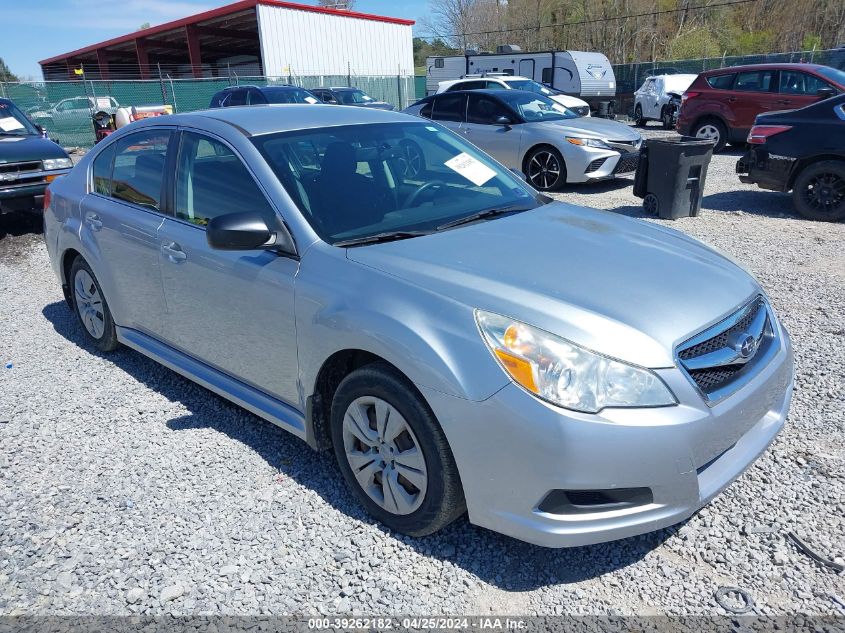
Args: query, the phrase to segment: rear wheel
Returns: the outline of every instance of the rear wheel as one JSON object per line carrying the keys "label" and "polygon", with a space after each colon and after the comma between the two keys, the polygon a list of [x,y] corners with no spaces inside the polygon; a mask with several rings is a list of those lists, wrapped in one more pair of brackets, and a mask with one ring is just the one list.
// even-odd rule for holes
{"label": "rear wheel", "polygon": [[566,167],[562,156],[558,150],[550,146],[542,146],[532,150],[526,158],[524,172],[530,184],[540,191],[553,191],[561,188],[566,183]]}
{"label": "rear wheel", "polygon": [[634,122],[635,126],[642,127],[646,125],[646,121],[643,115],[641,105],[637,104],[634,111]]}
{"label": "rear wheel", "polygon": [[465,503],[456,465],[442,429],[422,398],[409,382],[391,366],[385,363],[375,363],[352,372],[341,382],[333,399],[331,413],[331,430],[334,449],[340,469],[347,484],[361,503],[372,516],[392,529],[413,536],[424,536],[440,530],[465,512]]}
{"label": "rear wheel", "polygon": [[798,175],[793,187],[793,201],[798,212],[806,218],[819,221],[837,221],[845,219],[845,161],[832,160],[815,163],[807,167]]}
{"label": "rear wheel", "polygon": [[73,307],[85,331],[86,337],[98,350],[105,352],[112,351],[118,347],[115,325],[101,288],[91,268],[82,257],[77,257],[72,264],[70,273]]}
{"label": "rear wheel", "polygon": [[673,118],[672,113],[669,107],[663,107],[661,114],[661,118],[662,126],[664,130],[669,130],[673,128]]}
{"label": "rear wheel", "polygon": [[715,141],[714,152],[718,152],[724,149],[727,141],[727,130],[725,126],[720,120],[713,118],[709,118],[697,123],[693,131],[693,136],[702,139],[706,139]]}
{"label": "rear wheel", "polygon": [[659,211],[659,201],[656,195],[649,193],[643,198],[643,208],[645,213],[653,216],[657,216]]}

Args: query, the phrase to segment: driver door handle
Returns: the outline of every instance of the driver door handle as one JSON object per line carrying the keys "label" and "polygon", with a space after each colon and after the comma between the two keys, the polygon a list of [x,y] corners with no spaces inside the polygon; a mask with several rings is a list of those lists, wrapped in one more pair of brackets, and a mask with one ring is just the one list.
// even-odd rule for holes
{"label": "driver door handle", "polygon": [[84,217],[85,221],[93,231],[98,231],[102,228],[103,224],[98,215],[95,212],[89,211],[86,212]]}
{"label": "driver door handle", "polygon": [[181,263],[187,259],[187,255],[176,242],[164,242],[161,246],[161,252],[173,263]]}

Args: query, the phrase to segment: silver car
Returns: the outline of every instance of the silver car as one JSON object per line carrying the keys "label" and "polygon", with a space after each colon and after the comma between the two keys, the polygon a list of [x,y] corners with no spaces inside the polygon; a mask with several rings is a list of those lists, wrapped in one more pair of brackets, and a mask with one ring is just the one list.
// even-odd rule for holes
{"label": "silver car", "polygon": [[524,173],[529,182],[539,191],[552,191],[560,188],[566,183],[581,183],[607,179],[635,171],[639,160],[639,151],[642,141],[641,135],[627,125],[607,119],[580,116],[545,96],[523,90],[474,90],[443,93],[426,97],[403,111],[436,121],[462,135],[506,166]]}
{"label": "silver car", "polygon": [[418,536],[432,533],[467,512],[471,522],[533,543],[555,547],[581,545],[632,536],[683,521],[730,483],[763,452],[784,424],[794,383],[790,340],[757,282],[729,258],[678,232],[615,214],[551,201],[460,137],[434,123],[398,113],[336,106],[281,105],[221,109],[148,119],[119,130],[88,153],[69,175],[52,183],[45,213],[45,238],[52,266],[91,346],[105,353],[125,344],[290,432],[316,449],[333,449],[348,487],[372,515],[395,531]]}

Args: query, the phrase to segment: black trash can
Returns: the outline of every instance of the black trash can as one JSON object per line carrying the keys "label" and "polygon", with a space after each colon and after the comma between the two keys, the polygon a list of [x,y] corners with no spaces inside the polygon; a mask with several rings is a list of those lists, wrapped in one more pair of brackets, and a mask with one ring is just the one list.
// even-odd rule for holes
{"label": "black trash can", "polygon": [[636,171],[633,191],[634,195],[643,199],[643,206],[646,212],[664,219],[676,219],[682,217],[697,216],[699,212],[709,164],[715,143],[711,140],[688,137],[647,139],[641,151],[640,160]]}

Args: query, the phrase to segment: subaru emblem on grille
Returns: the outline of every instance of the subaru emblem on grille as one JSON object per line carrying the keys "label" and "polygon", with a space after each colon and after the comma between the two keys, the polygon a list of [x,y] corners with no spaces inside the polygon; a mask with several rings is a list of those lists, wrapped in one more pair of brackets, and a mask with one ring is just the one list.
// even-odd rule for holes
{"label": "subaru emblem on grille", "polygon": [[740,362],[745,362],[751,359],[757,351],[757,340],[750,334],[746,332],[741,332],[731,336],[731,347],[738,353]]}

